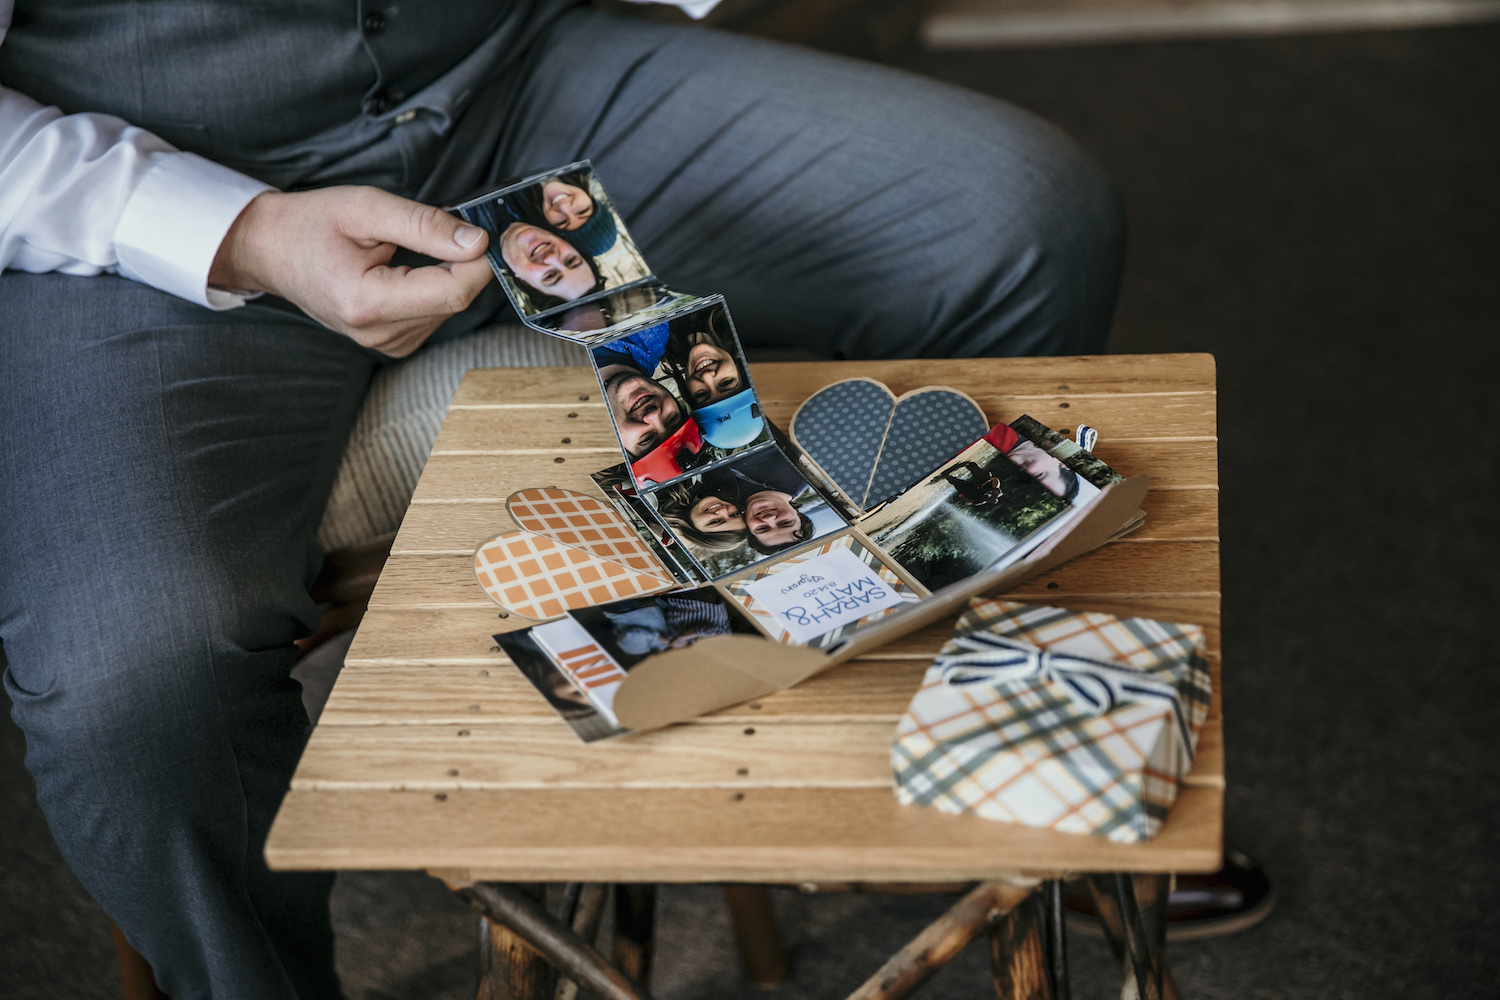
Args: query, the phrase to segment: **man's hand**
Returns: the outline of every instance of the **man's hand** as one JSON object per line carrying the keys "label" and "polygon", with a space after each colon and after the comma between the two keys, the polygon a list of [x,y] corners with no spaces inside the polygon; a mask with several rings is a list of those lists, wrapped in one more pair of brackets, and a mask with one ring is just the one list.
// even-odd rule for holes
{"label": "man's hand", "polygon": [[[291,301],[324,325],[395,358],[410,354],[448,317],[466,308],[493,275],[485,258],[486,234],[441,210],[369,187],[342,186],[297,193],[265,192],[252,200],[226,234],[210,271],[209,283],[218,287],[269,292]],[[399,246],[439,259],[442,264],[416,268],[386,266]]]}

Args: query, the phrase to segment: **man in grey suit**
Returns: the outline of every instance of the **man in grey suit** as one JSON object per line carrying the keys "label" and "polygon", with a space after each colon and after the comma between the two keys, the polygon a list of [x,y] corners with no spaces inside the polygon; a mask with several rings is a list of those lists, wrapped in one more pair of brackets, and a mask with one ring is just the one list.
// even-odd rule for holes
{"label": "man in grey suit", "polygon": [[[0,636],[9,664],[5,679],[42,807],[67,861],[176,998],[337,998],[327,900],[332,876],[269,873],[261,847],[309,728],[290,669],[317,612],[305,589],[320,559],[313,536],[352,417],[375,366],[504,317],[503,300],[483,258],[484,236],[437,209],[485,185],[588,156],[659,274],[676,286],[725,293],[749,345],[797,345],[848,358],[1093,352],[1101,348],[1113,304],[1123,244],[1120,208],[1102,174],[1057,130],[1006,104],[889,70],[715,32],[614,18],[564,0],[353,2],[33,0],[0,6],[0,267]],[[399,245],[445,262],[411,270],[384,266]]]}

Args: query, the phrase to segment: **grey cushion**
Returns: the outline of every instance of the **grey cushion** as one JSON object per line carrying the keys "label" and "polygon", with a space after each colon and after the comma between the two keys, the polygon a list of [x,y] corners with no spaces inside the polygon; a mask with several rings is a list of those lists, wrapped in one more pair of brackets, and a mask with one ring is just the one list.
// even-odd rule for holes
{"label": "grey cushion", "polygon": [[366,543],[396,530],[408,506],[451,399],[464,373],[475,367],[586,366],[588,362],[584,349],[517,324],[492,327],[452,341],[427,347],[410,358],[381,370],[375,377],[355,423],[318,532],[319,543],[328,551]]}

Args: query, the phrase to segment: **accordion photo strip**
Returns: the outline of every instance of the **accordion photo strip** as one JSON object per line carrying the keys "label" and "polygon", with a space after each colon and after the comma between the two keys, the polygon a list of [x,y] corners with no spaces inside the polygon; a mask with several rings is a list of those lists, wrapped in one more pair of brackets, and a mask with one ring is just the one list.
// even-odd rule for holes
{"label": "accordion photo strip", "polygon": [[[976,402],[952,389],[931,386],[897,396],[874,379],[853,379],[829,385],[802,404],[784,434],[764,414],[725,298],[670,288],[652,272],[589,162],[581,160],[474,197],[451,210],[489,233],[488,261],[524,324],[587,349],[624,459],[592,477],[604,499],[539,486],[513,495],[506,508],[521,531],[489,540],[475,554],[475,574],[486,593],[510,613],[543,622],[599,606],[636,641],[664,647],[633,660],[623,680],[611,679],[608,732],[657,727],[770,693],[956,612],[974,595],[1002,591],[1138,526],[1146,478],[1121,478],[1079,445],[1026,417],[992,427]],[[665,616],[660,595],[705,588],[721,597],[736,635],[695,633],[690,645],[668,648],[670,635],[641,631]]]}

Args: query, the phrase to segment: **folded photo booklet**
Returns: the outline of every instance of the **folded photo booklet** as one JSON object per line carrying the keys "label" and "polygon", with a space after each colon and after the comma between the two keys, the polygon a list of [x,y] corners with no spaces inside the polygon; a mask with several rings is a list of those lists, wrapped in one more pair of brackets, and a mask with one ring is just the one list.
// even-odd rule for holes
{"label": "folded photo booklet", "polygon": [[1146,477],[1123,478],[1091,454],[1095,433],[1080,426],[1076,442],[1026,416],[992,426],[974,400],[950,388],[926,387],[897,396],[878,381],[859,378],[833,383],[801,404],[785,433],[764,417],[726,301],[666,287],[650,270],[587,160],[473,198],[453,210],[489,233],[489,260],[521,319],[534,328],[588,348],[624,461],[593,474],[598,496],[549,487],[518,491],[506,506],[520,530],[487,541],[475,552],[475,574],[486,593],[511,615],[541,622],[494,637],[502,649],[585,741],[678,721],[773,692],[959,610],[975,595],[1004,590],[1139,526]]}

